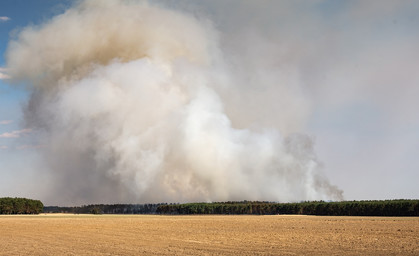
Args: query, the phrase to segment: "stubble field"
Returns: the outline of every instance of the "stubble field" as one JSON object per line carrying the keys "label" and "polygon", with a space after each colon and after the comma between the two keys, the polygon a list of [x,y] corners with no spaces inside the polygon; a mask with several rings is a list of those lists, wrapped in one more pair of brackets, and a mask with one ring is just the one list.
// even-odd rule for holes
{"label": "stubble field", "polygon": [[136,215],[83,215],[43,214],[35,216],[0,216],[0,255],[302,255],[419,255],[419,218],[375,217],[287,216],[280,215],[274,216],[222,216],[218,215],[184,216]]}

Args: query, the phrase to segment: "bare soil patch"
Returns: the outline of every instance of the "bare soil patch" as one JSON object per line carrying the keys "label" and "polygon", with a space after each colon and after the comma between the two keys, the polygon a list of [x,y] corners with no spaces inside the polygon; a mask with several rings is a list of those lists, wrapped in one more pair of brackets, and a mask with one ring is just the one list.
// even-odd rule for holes
{"label": "bare soil patch", "polygon": [[254,216],[250,215],[232,216],[209,215],[193,216],[126,215],[84,215],[42,214],[35,216],[0,216],[0,255],[302,255],[419,255],[419,217],[341,217],[319,216]]}

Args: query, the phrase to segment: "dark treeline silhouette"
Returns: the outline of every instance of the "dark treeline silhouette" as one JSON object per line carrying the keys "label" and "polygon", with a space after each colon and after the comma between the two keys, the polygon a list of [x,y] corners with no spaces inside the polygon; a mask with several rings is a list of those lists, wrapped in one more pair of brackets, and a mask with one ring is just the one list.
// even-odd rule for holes
{"label": "dark treeline silhouette", "polygon": [[55,213],[74,213],[113,214],[248,214],[263,215],[286,214],[320,215],[339,216],[419,216],[419,200],[381,200],[379,201],[353,201],[331,202],[317,201],[294,203],[280,203],[261,201],[220,202],[208,203],[167,204],[120,204],[106,205],[102,204],[81,206],[77,207],[66,207],[50,206],[44,207],[44,212]]}
{"label": "dark treeline silhouette", "polygon": [[49,206],[44,207],[44,213],[64,213],[87,214],[155,214],[157,209],[161,204],[93,204],[91,205],[87,205],[71,207],[67,207]]}
{"label": "dark treeline silhouette", "polygon": [[341,216],[419,216],[419,200],[385,200],[381,201],[353,201],[331,202],[318,201],[295,203],[250,202],[246,201],[240,202],[204,203],[194,203],[170,205],[160,205],[157,209],[157,213],[162,214],[257,214],[261,215],[288,214],[318,215]]}
{"label": "dark treeline silhouette", "polygon": [[38,200],[35,200],[23,198],[14,198],[7,197],[3,198],[0,198],[0,214],[38,214],[42,212],[43,208],[44,207],[42,202]]}

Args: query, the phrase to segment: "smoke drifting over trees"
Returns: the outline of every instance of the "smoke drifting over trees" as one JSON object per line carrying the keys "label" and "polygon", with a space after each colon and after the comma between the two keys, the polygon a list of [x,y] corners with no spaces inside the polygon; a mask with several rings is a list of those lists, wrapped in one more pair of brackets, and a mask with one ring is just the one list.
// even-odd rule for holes
{"label": "smoke drifting over trees", "polygon": [[[312,137],[299,133],[311,106],[296,76],[286,67],[274,62],[266,63],[271,45],[255,35],[247,34],[245,38],[230,38],[219,31],[213,22],[176,9],[136,1],[82,1],[42,25],[24,28],[15,40],[10,43],[7,55],[9,74],[13,80],[26,83],[33,93],[26,107],[25,118],[29,126],[36,131],[45,146],[42,153],[50,181],[51,190],[46,201],[73,204],[96,202],[175,202],[245,200],[293,201],[308,200],[342,200],[342,191],[332,185],[321,173],[321,165],[316,157]],[[247,49],[234,48],[231,44],[240,39],[250,42]],[[240,52],[252,57],[241,61]],[[288,72],[285,76],[277,70]]]}

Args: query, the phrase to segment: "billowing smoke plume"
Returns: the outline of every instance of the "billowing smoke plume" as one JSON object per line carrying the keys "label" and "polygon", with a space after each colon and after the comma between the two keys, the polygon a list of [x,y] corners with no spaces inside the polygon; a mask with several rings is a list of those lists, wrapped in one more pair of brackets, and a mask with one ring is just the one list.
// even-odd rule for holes
{"label": "billowing smoke plume", "polygon": [[[17,39],[10,43],[7,58],[10,76],[15,80],[27,83],[33,92],[26,109],[25,117],[30,127],[37,130],[44,147],[42,152],[51,180],[50,201],[72,203],[101,202],[167,202],[249,200],[295,201],[304,200],[340,200],[343,192],[330,184],[320,173],[320,165],[313,150],[313,142],[311,137],[297,133],[309,109],[309,104],[297,82],[287,79],[259,64],[262,55],[253,54],[253,62],[240,64],[234,61],[233,54],[220,45],[222,35],[211,22],[182,12],[145,3],[116,1],[84,1],[41,26],[23,29]],[[266,49],[267,45],[255,41],[250,52],[256,53],[260,47]]]}

